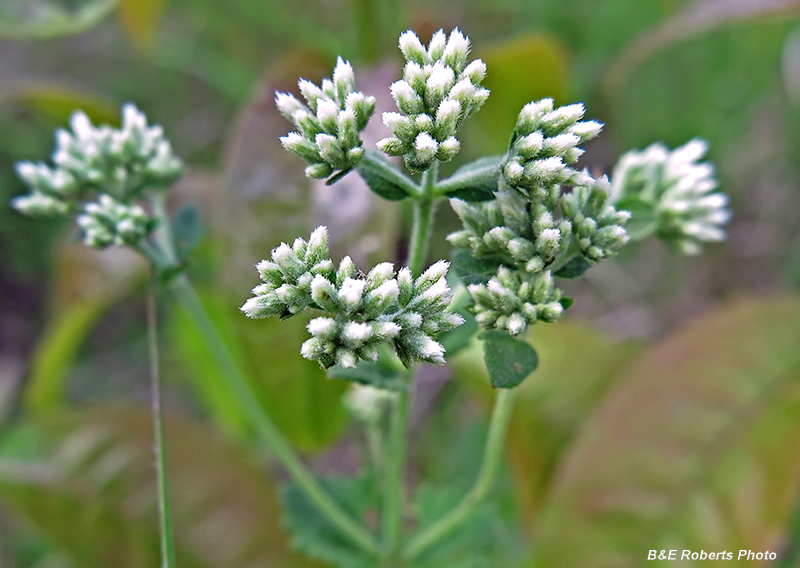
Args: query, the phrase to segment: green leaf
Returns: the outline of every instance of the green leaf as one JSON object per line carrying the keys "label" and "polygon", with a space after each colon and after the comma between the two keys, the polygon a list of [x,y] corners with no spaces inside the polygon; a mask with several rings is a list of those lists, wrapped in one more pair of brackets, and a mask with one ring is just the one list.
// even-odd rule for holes
{"label": "green leaf", "polygon": [[[496,500],[490,499],[478,505],[466,521],[450,532],[447,536],[412,563],[411,568],[491,568],[516,565],[514,554],[516,547],[517,531],[502,518]],[[467,490],[459,484],[442,486],[422,483],[416,493],[414,501],[420,531],[432,525],[455,507],[461,501]]]}
{"label": "green leaf", "polygon": [[[589,565],[599,568],[641,565],[646,549],[764,550],[766,542],[780,543],[797,497],[797,465],[800,461],[800,350],[796,347],[800,331],[800,302],[795,298],[748,299],[720,308],[662,341],[632,364],[584,425],[562,463],[539,522],[540,531],[535,566],[583,567]],[[737,565],[759,567],[763,562],[740,560]]]}
{"label": "green leaf", "polygon": [[181,207],[175,214],[170,221],[174,241],[179,260],[185,260],[205,234],[205,229],[202,222],[199,210],[194,204],[189,203]]}
{"label": "green leaf", "polygon": [[[292,544],[294,548],[314,558],[326,561],[342,568],[374,568],[377,564],[377,560],[352,544],[350,540],[343,536],[338,528],[330,524],[326,517],[322,516],[302,491],[293,484],[287,484],[282,490],[282,500],[285,526],[292,535]],[[333,478],[320,480],[320,484],[344,510],[356,519],[363,519],[371,512],[376,513],[380,505],[379,494],[375,485],[365,478]]]}
{"label": "green leaf", "polygon": [[500,263],[486,259],[477,259],[473,257],[471,251],[464,249],[456,249],[452,255],[452,267],[465,286],[472,284],[484,284],[490,280],[496,273]]}
{"label": "green leaf", "polygon": [[497,330],[491,330],[483,333],[478,337],[484,341],[484,359],[492,386],[496,388],[515,388],[538,367],[538,357],[536,351],[529,343],[515,338],[504,332]]}
{"label": "green leaf", "polygon": [[583,255],[579,254],[572,258],[563,266],[560,269],[553,273],[554,276],[567,279],[575,279],[581,277],[592,265]]}
{"label": "green leaf", "polygon": [[628,196],[621,199],[613,204],[617,210],[625,210],[631,212],[631,218],[625,223],[624,227],[629,237],[635,241],[641,240],[655,233],[658,219],[656,215],[655,208],[653,204],[637,196]]}
{"label": "green leaf", "polygon": [[471,202],[491,200],[495,198],[494,194],[497,190],[503,156],[482,158],[461,167],[454,172],[452,176],[436,184],[436,194],[443,195]]}
{"label": "green leaf", "polygon": [[329,377],[335,379],[342,379],[359,383],[381,389],[393,391],[399,391],[406,390],[408,386],[402,375],[402,371],[384,360],[380,360],[374,363],[363,361],[354,368],[345,368],[337,365],[330,368],[327,372]]}
{"label": "green leaf", "polygon": [[399,182],[398,177],[403,175],[395,168],[395,166],[379,153],[368,150],[356,169],[362,178],[373,192],[387,200],[394,201],[402,200],[410,195],[404,186]]}
{"label": "green leaf", "polygon": [[[45,452],[35,459],[0,459],[0,504],[6,518],[22,523],[80,568],[152,568],[158,565],[158,529],[155,480],[152,468],[152,425],[149,409],[104,404],[100,407],[85,407],[75,412],[37,421],[34,425]],[[224,442],[217,434],[189,421],[170,416],[165,424],[173,519],[175,528],[178,563],[182,568],[247,568],[253,566],[273,566],[282,568],[310,566],[286,547],[287,536],[281,524],[276,488],[268,475],[235,445]]]}
{"label": "green leaf", "polygon": [[79,0],[70,2],[55,0],[4,0],[0,6],[0,38],[17,39],[41,39],[81,33],[97,25],[110,14],[117,4],[118,0]]}
{"label": "green leaf", "polygon": [[575,302],[574,298],[568,297],[562,297],[559,301],[564,311],[565,311],[571,307],[574,303]]}

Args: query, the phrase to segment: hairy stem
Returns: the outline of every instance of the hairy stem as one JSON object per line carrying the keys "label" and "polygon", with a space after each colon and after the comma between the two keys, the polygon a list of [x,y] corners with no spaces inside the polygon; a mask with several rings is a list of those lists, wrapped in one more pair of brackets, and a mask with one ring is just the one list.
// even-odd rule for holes
{"label": "hairy stem", "polygon": [[255,393],[242,373],[223,340],[201,303],[188,279],[183,275],[179,275],[172,285],[175,293],[199,329],[211,354],[225,374],[226,383],[240,404],[246,416],[264,442],[269,446],[300,488],[323,515],[343,533],[352,542],[371,554],[378,554],[378,546],[374,536],[340,507],[323,489],[305,466],[258,402]]}
{"label": "hairy stem", "polygon": [[407,560],[413,559],[439,541],[469,517],[476,507],[487,495],[492,487],[497,470],[502,460],[504,444],[508,426],[512,411],[515,391],[511,389],[498,389],[497,395],[493,411],[481,466],[477,477],[471,489],[463,499],[453,510],[431,526],[411,539],[403,552],[403,558]]}
{"label": "hairy stem", "polygon": [[406,434],[410,396],[407,390],[403,390],[397,393],[397,398],[393,401],[386,466],[386,474],[384,487],[383,520],[383,551],[385,560],[390,563],[397,551],[397,544],[403,517],[403,505],[404,499],[403,476],[405,465],[406,441]]}
{"label": "hairy stem", "polygon": [[438,163],[434,163],[432,167],[422,175],[422,195],[414,203],[414,215],[408,262],[408,266],[414,276],[419,276],[423,269],[430,239],[436,199],[434,193],[438,168]]}
{"label": "hairy stem", "polygon": [[155,271],[151,267],[146,304],[150,366],[152,415],[155,444],[155,448],[160,536],[161,562],[162,568],[176,568],[175,548],[170,509],[162,412],[160,389],[159,355],[157,337],[157,318],[155,296]]}

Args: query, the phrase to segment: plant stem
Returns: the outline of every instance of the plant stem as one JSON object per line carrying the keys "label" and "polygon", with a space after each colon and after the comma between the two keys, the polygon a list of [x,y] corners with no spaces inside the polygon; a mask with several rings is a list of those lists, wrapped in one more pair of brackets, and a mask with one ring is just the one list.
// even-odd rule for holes
{"label": "plant stem", "polygon": [[[324,516],[355,544],[371,554],[378,554],[379,548],[374,535],[347,514],[323,489],[305,466],[258,402],[255,393],[242,373],[219,332],[200,301],[191,283],[184,273],[171,280],[172,291],[190,315],[201,334],[212,356],[223,371],[226,384],[238,401],[256,432],[270,447],[300,488]],[[161,222],[155,236],[157,256],[168,259],[172,265],[177,264],[177,256],[163,194],[156,193],[151,201],[154,213]],[[149,257],[150,250],[140,248],[140,252]]]}
{"label": "plant stem", "polygon": [[408,266],[415,277],[421,273],[424,265],[431,234],[432,222],[436,199],[434,192],[439,162],[435,162],[433,166],[423,174],[422,185],[422,195],[414,201],[414,215],[408,262]]}
{"label": "plant stem", "polygon": [[408,390],[399,391],[393,404],[390,427],[388,454],[386,461],[386,474],[384,487],[383,520],[383,550],[385,562],[390,563],[397,551],[397,543],[403,516],[403,503],[404,499],[403,477],[405,462],[406,434],[410,396]]}
{"label": "plant stem", "polygon": [[377,554],[379,549],[375,537],[341,508],[323,489],[302,462],[258,402],[255,393],[242,373],[185,275],[179,275],[172,284],[174,292],[196,324],[203,337],[210,352],[224,372],[227,384],[238,401],[257,433],[269,446],[300,488],[323,515],[345,535],[352,542],[371,554]]}
{"label": "plant stem", "polygon": [[161,562],[162,568],[176,568],[175,549],[169,499],[162,411],[160,389],[159,357],[157,335],[157,318],[155,296],[155,271],[151,266],[146,305],[150,366],[152,415],[155,444],[158,502],[160,533]]}
{"label": "plant stem", "polygon": [[467,519],[481,501],[485,498],[492,486],[499,465],[502,459],[504,444],[507,430],[513,407],[513,402],[515,393],[515,389],[498,389],[497,395],[492,415],[482,462],[478,475],[471,489],[463,499],[453,510],[431,526],[411,539],[403,552],[403,558],[407,560],[413,559],[444,537],[452,530]]}

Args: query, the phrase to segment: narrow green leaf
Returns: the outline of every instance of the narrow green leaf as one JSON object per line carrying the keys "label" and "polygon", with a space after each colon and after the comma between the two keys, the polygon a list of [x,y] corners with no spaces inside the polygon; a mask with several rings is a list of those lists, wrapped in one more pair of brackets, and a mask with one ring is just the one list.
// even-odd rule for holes
{"label": "narrow green leaf", "polygon": [[479,159],[463,166],[458,169],[448,178],[436,184],[436,193],[472,202],[481,201],[488,201],[495,198],[494,194],[497,190],[503,156],[493,156]]}
{"label": "narrow green leaf", "polygon": [[650,203],[639,197],[635,196],[627,196],[614,203],[617,210],[625,210],[631,212],[631,217],[626,223],[624,227],[630,239],[636,241],[641,240],[655,233],[657,226],[657,218],[654,206]]}
{"label": "narrow green leaf", "polygon": [[356,169],[372,191],[385,199],[392,201],[398,201],[410,196],[409,192],[398,177],[403,175],[395,168],[395,166],[379,153],[372,151],[367,151],[364,157],[358,165]]}
{"label": "narrow green leaf", "polygon": [[515,338],[504,332],[496,330],[492,330],[483,333],[478,337],[484,341],[484,358],[492,386],[496,388],[513,388],[517,386],[538,367],[538,357],[535,349],[526,342]]}
{"label": "narrow green leaf", "polygon": [[51,409],[65,403],[66,378],[80,348],[109,304],[105,298],[94,299],[89,298],[76,301],[60,313],[50,322],[44,335],[37,346],[31,361],[31,372],[25,394],[26,403],[32,408],[38,410]]}

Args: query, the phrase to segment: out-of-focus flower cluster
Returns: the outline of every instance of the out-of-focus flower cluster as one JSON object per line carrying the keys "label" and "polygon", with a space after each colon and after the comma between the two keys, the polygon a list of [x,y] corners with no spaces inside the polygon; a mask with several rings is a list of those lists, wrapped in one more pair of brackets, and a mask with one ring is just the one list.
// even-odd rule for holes
{"label": "out-of-focus flower cluster", "polygon": [[375,108],[375,98],[355,91],[355,79],[352,67],[349,63],[339,58],[335,67],[332,80],[326,78],[319,87],[306,80],[299,80],[299,88],[308,105],[288,93],[278,93],[276,99],[277,108],[298,130],[280,138],[284,147],[301,157],[309,164],[304,171],[308,177],[322,179],[337,173],[349,171],[357,165],[363,156],[364,150],[359,134],[365,127]]}
{"label": "out-of-focus flower cluster", "polygon": [[632,197],[637,198],[652,209],[650,213],[654,219],[654,231],[659,237],[685,254],[698,254],[704,243],[722,241],[726,237],[723,227],[730,219],[727,195],[715,191],[718,185],[714,177],[714,169],[711,164],[699,162],[707,151],[706,142],[694,140],[672,151],[662,144],[654,144],[642,151],[631,151],[621,157],[614,169],[612,178],[614,199],[618,201]]}
{"label": "out-of-focus flower cluster", "polygon": [[427,48],[423,46],[416,34],[409,30],[400,35],[399,46],[407,62],[403,72],[403,79],[392,84],[391,91],[400,113],[383,113],[383,121],[393,135],[378,142],[378,148],[389,156],[403,156],[407,167],[413,171],[426,171],[436,161],[451,161],[460,149],[460,142],[455,136],[463,120],[478,110],[488,98],[490,92],[480,85],[486,74],[486,65],[479,59],[467,63],[471,43],[457,28],[448,37],[440,30],[434,34]]}
{"label": "out-of-focus flower cluster", "polygon": [[[56,135],[56,148],[52,157],[54,166],[24,162],[17,163],[17,173],[30,189],[30,194],[16,198],[12,205],[22,213],[30,215],[63,215],[79,209],[82,201],[84,213],[77,218],[84,231],[86,245],[103,248],[112,244],[135,244],[156,226],[140,206],[132,203],[149,190],[162,190],[174,182],[182,173],[182,164],[175,155],[160,126],[148,126],[146,116],[130,103],[123,107],[121,128],[115,129],[107,125],[94,127],[84,112],[76,112],[71,119],[71,131],[59,130]],[[96,196],[97,202],[90,200]]]}
{"label": "out-of-focus flower cluster", "polygon": [[415,280],[407,267],[396,273],[391,263],[379,263],[366,276],[358,273],[351,259],[346,256],[335,270],[329,257],[327,229],[319,226],[307,241],[297,238],[291,247],[284,243],[272,251],[271,259],[260,262],[256,267],[263,283],[253,289],[253,296],[240,308],[248,316],[256,319],[270,316],[289,317],[309,307],[321,310],[329,314],[311,320],[307,328],[313,336],[302,345],[301,353],[305,358],[316,361],[325,369],[337,364],[346,367],[354,367],[359,360],[374,361],[378,359],[380,345],[389,344],[407,367],[422,362],[444,364],[444,347],[432,337],[437,333],[452,330],[463,322],[461,316],[447,311],[452,295],[445,279],[449,264],[443,261],[437,262]]}

